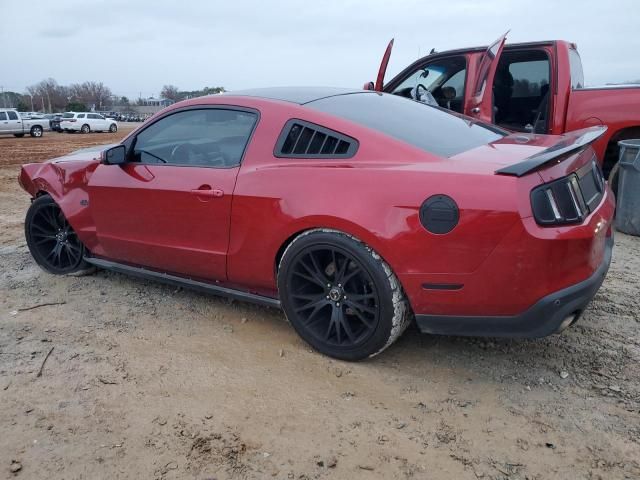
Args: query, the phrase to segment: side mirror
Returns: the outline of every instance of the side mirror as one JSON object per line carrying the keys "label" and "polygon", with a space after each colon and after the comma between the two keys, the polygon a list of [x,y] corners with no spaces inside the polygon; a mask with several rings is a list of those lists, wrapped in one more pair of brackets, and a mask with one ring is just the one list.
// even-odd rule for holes
{"label": "side mirror", "polygon": [[109,165],[121,165],[126,163],[126,149],[124,145],[117,145],[103,152],[103,163]]}
{"label": "side mirror", "polygon": [[368,82],[366,82],[363,87],[364,90],[374,90],[375,88],[374,82],[370,81]]}

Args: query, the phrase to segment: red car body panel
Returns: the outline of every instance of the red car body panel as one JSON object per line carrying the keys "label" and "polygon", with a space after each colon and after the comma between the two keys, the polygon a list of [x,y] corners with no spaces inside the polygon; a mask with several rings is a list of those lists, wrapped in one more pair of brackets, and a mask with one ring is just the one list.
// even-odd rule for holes
{"label": "red car body panel", "polygon": [[[415,313],[441,315],[510,315],[520,313],[548,294],[589,278],[604,260],[605,237],[611,234],[610,225],[615,204],[608,188],[598,208],[578,226],[540,227],[532,217],[530,190],[544,182],[563,176],[590,162],[594,151],[588,147],[563,161],[521,177],[493,174],[497,169],[517,162],[558,143],[559,137],[532,135],[525,142],[513,135],[445,159],[355,123],[290,102],[243,96],[213,96],[181,102],[161,112],[130,134],[123,144],[156,119],[174,110],[201,105],[233,105],[258,111],[259,119],[239,167],[226,169],[127,164],[123,166],[102,164],[99,150],[87,150],[41,164],[23,165],[19,183],[34,197],[46,191],[54,198],[86,247],[96,256],[217,283],[276,298],[276,272],[279,256],[290,240],[305,230],[320,228],[339,230],[358,238],[381,255],[397,275]],[[274,145],[287,120],[298,118],[327,127],[360,140],[356,155],[347,159],[285,159],[274,156]],[[460,209],[459,223],[449,234],[436,235],[423,228],[418,214],[423,201],[437,192],[454,198]],[[425,290],[427,283],[463,285],[457,290]],[[222,196],[206,196],[193,190],[210,189],[222,191]]]}
{"label": "red car body panel", "polygon": [[[579,88],[572,89],[571,82],[570,51],[578,48],[572,43],[560,40],[550,41],[504,45],[491,61],[488,82],[483,95],[476,95],[481,65],[488,60],[487,47],[477,47],[439,52],[419,59],[404,69],[384,86],[380,91],[390,92],[408,75],[422,65],[451,56],[465,56],[467,63],[467,80],[465,85],[463,113],[489,123],[492,121],[493,101],[490,88],[502,51],[514,52],[536,50],[545,51],[550,61],[550,82],[551,90],[549,118],[547,134],[557,135],[597,125],[608,126],[607,132],[592,145],[601,164],[604,162],[607,147],[612,146],[617,148],[617,141],[626,138],[638,138],[640,134],[640,85],[615,86]],[[608,164],[617,161],[614,148],[612,157],[607,159]],[[493,45],[504,44],[505,36],[501,36]],[[606,173],[611,168],[610,164],[605,166]],[[388,63],[388,50],[384,57]]]}

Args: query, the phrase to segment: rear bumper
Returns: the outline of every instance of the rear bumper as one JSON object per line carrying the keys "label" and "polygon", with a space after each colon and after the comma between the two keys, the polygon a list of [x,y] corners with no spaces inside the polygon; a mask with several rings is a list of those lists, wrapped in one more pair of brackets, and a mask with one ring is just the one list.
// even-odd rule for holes
{"label": "rear bumper", "polygon": [[420,330],[424,333],[447,335],[504,337],[525,337],[534,338],[543,337],[562,330],[577,320],[594,296],[602,284],[610,265],[613,246],[613,237],[607,237],[602,262],[590,277],[585,280],[553,293],[541,299],[524,312],[516,315],[502,316],[468,316],[428,315],[422,314],[416,315],[416,322]]}

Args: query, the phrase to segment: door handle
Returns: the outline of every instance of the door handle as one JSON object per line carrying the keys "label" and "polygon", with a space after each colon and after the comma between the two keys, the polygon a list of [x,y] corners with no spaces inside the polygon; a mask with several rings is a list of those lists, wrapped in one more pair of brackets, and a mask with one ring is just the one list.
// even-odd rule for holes
{"label": "door handle", "polygon": [[220,189],[192,189],[190,193],[198,196],[202,196],[215,198],[219,198],[224,196],[224,192]]}

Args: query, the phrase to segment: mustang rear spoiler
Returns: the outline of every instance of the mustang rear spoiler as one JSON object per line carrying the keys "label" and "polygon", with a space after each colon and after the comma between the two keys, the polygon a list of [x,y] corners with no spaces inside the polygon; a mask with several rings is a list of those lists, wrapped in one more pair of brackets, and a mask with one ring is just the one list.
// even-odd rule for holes
{"label": "mustang rear spoiler", "polygon": [[548,163],[561,157],[579,150],[583,149],[603,135],[607,131],[607,126],[595,126],[568,133],[564,135],[562,140],[548,148],[518,163],[500,169],[495,171],[496,174],[516,176],[520,177],[537,169]]}

